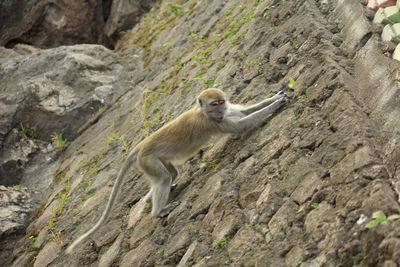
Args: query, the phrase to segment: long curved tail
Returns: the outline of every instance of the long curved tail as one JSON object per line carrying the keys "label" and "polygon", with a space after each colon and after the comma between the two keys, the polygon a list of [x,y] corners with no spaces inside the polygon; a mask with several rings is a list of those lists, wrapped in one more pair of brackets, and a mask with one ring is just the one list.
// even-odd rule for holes
{"label": "long curved tail", "polygon": [[75,247],[88,238],[96,231],[98,230],[107,219],[111,211],[114,202],[118,193],[121,184],[126,173],[131,165],[136,161],[137,157],[137,151],[133,150],[128,156],[121,169],[116,180],[114,185],[106,207],[99,221],[88,231],[84,234],[78,238],[66,249],[66,254],[71,254]]}

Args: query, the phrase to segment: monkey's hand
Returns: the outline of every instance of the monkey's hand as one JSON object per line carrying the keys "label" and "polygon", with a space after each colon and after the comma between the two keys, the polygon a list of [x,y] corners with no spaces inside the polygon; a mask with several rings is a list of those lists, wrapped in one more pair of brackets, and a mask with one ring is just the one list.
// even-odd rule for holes
{"label": "monkey's hand", "polygon": [[284,91],[280,91],[275,95],[279,97],[278,100],[281,101],[282,101],[282,105],[287,104],[289,103],[290,99],[290,98]]}
{"label": "monkey's hand", "polygon": [[290,97],[283,91],[279,91],[276,95],[280,97],[282,97],[290,99]]}

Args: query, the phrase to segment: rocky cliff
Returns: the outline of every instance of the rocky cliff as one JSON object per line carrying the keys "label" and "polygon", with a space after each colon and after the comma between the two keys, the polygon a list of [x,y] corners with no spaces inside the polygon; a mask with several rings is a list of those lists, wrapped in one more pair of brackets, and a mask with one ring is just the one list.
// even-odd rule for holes
{"label": "rocky cliff", "polygon": [[[398,266],[400,262],[400,220],[388,216],[400,214],[400,153],[399,138],[400,120],[398,72],[399,64],[389,57],[391,47],[380,40],[380,28],[371,25],[372,13],[357,0],[345,1],[304,0],[290,1],[266,0],[244,1],[160,1],[115,43],[115,51],[101,45],[85,44],[44,49],[22,44],[0,50],[0,146],[0,182],[10,187],[0,187],[1,262],[5,266],[365,266]],[[217,137],[197,155],[180,167],[171,199],[182,202],[167,218],[160,219],[149,216],[150,208],[142,199],[149,188],[138,169],[131,168],[120,191],[112,216],[104,226],[70,256],[65,255],[64,249],[99,220],[117,173],[129,150],[144,137],[191,107],[200,91],[211,86],[223,89],[234,103],[249,104],[257,102],[282,89],[292,97],[290,103],[258,128],[240,136]]]}

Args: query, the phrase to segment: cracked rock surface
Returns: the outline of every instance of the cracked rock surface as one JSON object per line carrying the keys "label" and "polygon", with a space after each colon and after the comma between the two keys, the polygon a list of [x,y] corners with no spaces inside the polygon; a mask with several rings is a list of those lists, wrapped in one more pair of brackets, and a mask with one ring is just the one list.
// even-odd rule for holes
{"label": "cracked rock surface", "polygon": [[[21,161],[20,179],[47,177],[49,184],[42,197],[41,208],[30,220],[23,236],[2,244],[1,258],[3,265],[28,266],[276,266],[395,266],[400,264],[400,219],[365,228],[375,211],[383,211],[386,216],[400,213],[400,132],[399,63],[387,56],[379,32],[373,31],[368,9],[358,1],[320,1],[308,0],[286,1],[239,1],[194,1],[160,2],[119,40],[114,51],[95,45],[81,45],[43,50],[20,45],[12,49],[2,49],[0,76],[3,106],[0,123],[6,126],[0,141],[11,153],[31,141],[40,148],[33,149],[27,162]],[[200,91],[211,86],[222,88],[233,103],[250,104],[265,99],[268,95],[283,90],[292,97],[289,105],[272,116],[256,129],[240,136],[217,137],[197,155],[180,167],[170,199],[181,203],[164,219],[153,218],[143,199],[149,188],[137,168],[130,168],[108,222],[74,252],[73,257],[65,255],[64,250],[76,238],[92,227],[100,217],[117,174],[129,150],[144,137],[191,107]],[[31,127],[44,134],[43,140],[49,143],[54,124],[69,134],[67,146],[60,151],[35,142],[31,137],[21,137],[20,122],[28,116]],[[29,116],[32,109],[50,117],[39,121]],[[41,156],[42,169],[31,171]],[[295,81],[294,90],[287,87],[291,79]],[[54,155],[46,162],[46,155]]]}

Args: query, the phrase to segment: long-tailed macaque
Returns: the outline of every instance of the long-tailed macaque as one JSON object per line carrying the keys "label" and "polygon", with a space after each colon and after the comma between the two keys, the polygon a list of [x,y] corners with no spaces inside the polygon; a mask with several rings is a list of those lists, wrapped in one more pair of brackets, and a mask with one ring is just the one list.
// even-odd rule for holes
{"label": "long-tailed macaque", "polygon": [[131,165],[136,162],[140,171],[144,173],[151,186],[151,188],[145,199],[152,201],[152,216],[166,217],[180,202],[174,202],[167,204],[171,183],[178,173],[173,163],[185,161],[192,156],[215,134],[224,133],[239,134],[256,127],[264,120],[267,115],[272,113],[288,102],[289,98],[285,93],[281,92],[257,104],[247,107],[232,104],[227,101],[223,92],[215,87],[202,91],[198,97],[197,102],[191,110],[185,112],[174,120],[159,129],[139,143],[129,154],[119,173],[102,216],[95,226],[76,240],[67,248],[67,253],[71,253],[75,247],[86,239],[100,227],[106,220],[110,213],[123,178]]}

